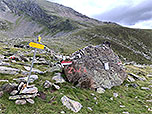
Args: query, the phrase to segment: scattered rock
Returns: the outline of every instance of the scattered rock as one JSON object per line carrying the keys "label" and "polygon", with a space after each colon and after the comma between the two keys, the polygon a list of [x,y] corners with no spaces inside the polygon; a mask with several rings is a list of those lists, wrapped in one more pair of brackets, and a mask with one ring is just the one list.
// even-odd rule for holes
{"label": "scattered rock", "polygon": [[55,76],[51,79],[57,81],[54,83],[64,83],[66,81],[62,78],[64,77],[61,77],[61,73],[55,73]]}
{"label": "scattered rock", "polygon": [[113,101],[113,97],[112,97],[109,99]]}
{"label": "scattered rock", "polygon": [[0,80],[0,82],[10,82],[7,80]]}
{"label": "scattered rock", "polygon": [[145,77],[141,77],[137,75],[132,73],[127,73],[137,79],[142,81],[146,81],[146,78]]}
{"label": "scattered rock", "polygon": [[69,110],[70,108],[73,112],[77,112],[81,110],[82,106],[79,102],[72,100],[65,96],[64,95],[61,99],[61,100],[64,106],[65,105]]}
{"label": "scattered rock", "polygon": [[2,91],[0,91],[0,98],[3,96],[4,92]]}
{"label": "scattered rock", "polygon": [[[39,70],[40,69],[33,68],[32,67],[32,72],[34,73],[43,74],[45,73]],[[30,67],[26,66],[23,67],[28,71],[30,70]]]}
{"label": "scattered rock", "polygon": [[124,105],[120,105],[120,108],[124,108],[125,106]]}
{"label": "scattered rock", "polygon": [[141,87],[142,90],[150,90],[150,88],[146,87]]}
{"label": "scattered rock", "polygon": [[47,97],[45,93],[41,92],[39,92],[39,97],[44,100],[46,100],[46,96]]}
{"label": "scattered rock", "polygon": [[19,92],[17,90],[13,90],[10,94],[11,95],[15,95]]}
{"label": "scattered rock", "polygon": [[19,92],[21,93],[19,94],[31,94],[38,93],[38,88],[37,87],[29,88],[25,87],[27,88],[25,88]]}
{"label": "scattered rock", "polygon": [[32,94],[34,95],[19,95],[11,96],[10,95],[9,100],[13,100],[22,99],[34,98],[38,95],[36,94]]}
{"label": "scattered rock", "polygon": [[[21,82],[27,82],[28,78],[29,77],[23,77],[16,79],[12,79],[20,83]],[[39,78],[38,77],[37,75],[31,75],[29,81],[29,83],[32,83]]]}
{"label": "scattered rock", "polygon": [[11,93],[15,88],[16,90],[17,85],[15,84],[7,83],[3,85],[2,84],[1,90],[2,88],[2,91],[9,93]]}
{"label": "scattered rock", "polygon": [[121,112],[124,114],[131,114],[128,112]]}
{"label": "scattered rock", "polygon": [[61,111],[61,114],[65,114],[65,112],[63,111]]}
{"label": "scattered rock", "polygon": [[58,65],[54,66],[53,66],[50,71],[51,72],[62,72],[62,70],[60,66]]}
{"label": "scattered rock", "polygon": [[136,80],[130,76],[128,76],[128,81],[130,82],[134,82]]}
{"label": "scattered rock", "polygon": [[147,77],[152,78],[152,75],[148,74]]}
{"label": "scattered rock", "polygon": [[137,84],[133,83],[128,86],[131,86],[134,88],[137,88],[139,86]]}
{"label": "scattered rock", "polygon": [[46,80],[43,85],[43,87],[47,89],[48,88],[49,88],[53,85],[50,81]]}
{"label": "scattered rock", "polygon": [[31,104],[34,104],[35,103],[33,99],[27,99],[25,100]]}
{"label": "scattered rock", "polygon": [[93,111],[91,107],[86,107],[91,111]]}
{"label": "scattered rock", "polygon": [[148,108],[148,111],[152,111],[152,108]]}
{"label": "scattered rock", "polygon": [[60,86],[54,84],[52,85],[55,89],[59,90],[60,88]]}
{"label": "scattered rock", "polygon": [[16,74],[21,70],[17,69],[8,67],[0,66],[0,73],[3,74],[12,74],[12,75]]}
{"label": "scattered rock", "polygon": [[23,105],[26,104],[26,100],[22,99],[23,100],[16,100],[15,103],[19,105]]}
{"label": "scattered rock", "polygon": [[146,100],[146,102],[151,102],[152,104],[152,100]]}
{"label": "scattered rock", "polygon": [[18,91],[21,91],[22,87],[25,85],[24,82],[20,82],[20,84],[18,86]]}
{"label": "scattered rock", "polygon": [[113,93],[113,96],[116,98],[119,96],[118,93]]}
{"label": "scattered rock", "polygon": [[101,88],[97,88],[97,93],[104,93],[105,91],[105,89]]}
{"label": "scattered rock", "polygon": [[10,63],[2,62],[0,62],[0,66],[10,66]]}
{"label": "scattered rock", "polygon": [[149,85],[150,88],[152,88],[152,85]]}

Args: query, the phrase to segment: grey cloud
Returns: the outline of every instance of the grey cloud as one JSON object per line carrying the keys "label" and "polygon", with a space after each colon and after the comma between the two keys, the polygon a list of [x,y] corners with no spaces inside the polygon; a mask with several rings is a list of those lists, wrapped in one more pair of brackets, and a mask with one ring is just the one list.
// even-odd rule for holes
{"label": "grey cloud", "polygon": [[129,5],[131,6],[121,6],[117,8],[115,8],[102,14],[95,16],[96,18],[100,20],[116,22],[128,25],[133,25],[138,22],[152,19],[152,2],[151,0],[147,0],[135,6]]}

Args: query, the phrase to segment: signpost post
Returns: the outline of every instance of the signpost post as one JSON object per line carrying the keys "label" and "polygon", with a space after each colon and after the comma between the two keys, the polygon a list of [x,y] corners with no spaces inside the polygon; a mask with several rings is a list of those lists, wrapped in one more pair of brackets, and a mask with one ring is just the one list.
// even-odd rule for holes
{"label": "signpost post", "polygon": [[44,49],[44,45],[40,44],[41,38],[39,35],[37,41],[39,42],[34,43],[36,42],[30,42],[29,45],[30,47],[35,48],[34,55],[33,56],[32,65],[31,65],[28,77],[27,82],[27,88],[30,80],[30,77],[32,70],[35,59],[37,49]]}

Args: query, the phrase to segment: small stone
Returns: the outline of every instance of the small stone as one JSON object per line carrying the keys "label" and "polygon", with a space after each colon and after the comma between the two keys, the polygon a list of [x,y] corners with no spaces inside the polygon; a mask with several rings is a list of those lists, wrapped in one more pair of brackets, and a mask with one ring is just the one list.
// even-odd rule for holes
{"label": "small stone", "polygon": [[148,111],[152,111],[152,108],[148,108]]}
{"label": "small stone", "polygon": [[113,97],[111,97],[110,100],[113,100]]}
{"label": "small stone", "polygon": [[152,104],[152,100],[146,100],[146,102],[151,102]]}
{"label": "small stone", "polygon": [[60,88],[60,86],[54,84],[52,85],[55,89],[59,90]]}
{"label": "small stone", "polygon": [[57,81],[54,83],[64,83],[66,81],[62,78],[64,77],[61,77],[61,73],[55,73],[55,76],[51,79]]}
{"label": "small stone", "polygon": [[9,100],[11,100],[24,99],[34,98],[38,95],[36,94],[32,94],[34,95],[19,95],[11,96],[10,95]]}
{"label": "small stone", "polygon": [[147,75],[147,77],[152,78],[152,75],[148,74],[150,75]]}
{"label": "small stone", "polygon": [[141,87],[142,90],[150,90],[150,88],[146,87]]}
{"label": "small stone", "polygon": [[0,80],[0,82],[10,82],[7,80]]}
{"label": "small stone", "polygon": [[3,96],[4,92],[2,91],[0,91],[0,98]]}
{"label": "small stone", "polygon": [[149,85],[150,88],[152,88],[152,85]]}
{"label": "small stone", "polygon": [[79,102],[72,100],[65,96],[64,95],[61,99],[61,100],[63,104],[64,105],[69,109],[70,109],[74,112],[79,112],[81,110],[82,106]]}
{"label": "small stone", "polygon": [[21,104],[22,105],[26,104],[26,100],[16,100],[15,103],[19,105]]}
{"label": "small stone", "polygon": [[128,112],[121,112],[124,114],[131,114]]}
{"label": "small stone", "polygon": [[86,107],[91,111],[93,111],[91,107]]}
{"label": "small stone", "polygon": [[126,107],[124,105],[120,105],[121,109],[122,108]]}
{"label": "small stone", "polygon": [[129,85],[133,87],[133,88],[137,88],[139,86],[137,84],[133,83]]}
{"label": "small stone", "polygon": [[18,91],[20,91],[22,88],[24,84],[24,82],[21,82],[18,87]]}
{"label": "small stone", "polygon": [[20,90],[20,94],[31,94],[38,93],[38,88],[37,87],[29,88],[25,87],[27,88],[24,88],[21,92]]}
{"label": "small stone", "polygon": [[93,96],[95,96],[95,94],[93,93],[90,94]]}
{"label": "small stone", "polygon": [[134,82],[136,80],[130,76],[128,76],[128,81],[130,82]]}
{"label": "small stone", "polygon": [[105,89],[101,88],[97,88],[97,93],[104,93],[105,91]]}
{"label": "small stone", "polygon": [[11,95],[15,95],[19,92],[17,90],[13,90],[10,94]]}
{"label": "small stone", "polygon": [[118,97],[118,93],[113,93],[113,95],[116,99]]}
{"label": "small stone", "polygon": [[51,87],[52,85],[52,83],[50,81],[46,80],[43,85],[44,89],[45,87],[46,89]]}
{"label": "small stone", "polygon": [[94,100],[97,100],[96,96],[95,98],[94,96]]}
{"label": "small stone", "polygon": [[27,99],[25,100],[31,104],[34,104],[35,103],[33,99]]}
{"label": "small stone", "polygon": [[61,110],[61,114],[64,114],[66,112],[62,111]]}

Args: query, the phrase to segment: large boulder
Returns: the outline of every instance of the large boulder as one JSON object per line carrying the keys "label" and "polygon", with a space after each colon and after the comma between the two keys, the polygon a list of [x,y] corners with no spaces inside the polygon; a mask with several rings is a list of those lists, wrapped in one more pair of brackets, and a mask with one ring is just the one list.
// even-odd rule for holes
{"label": "large boulder", "polygon": [[72,64],[64,67],[64,71],[69,82],[71,82],[77,86],[79,87],[86,88],[96,89],[101,88],[107,88],[109,89],[113,87],[113,86],[117,86],[123,83],[127,76],[122,64],[119,58],[113,51],[110,47],[103,45],[104,46],[99,45],[101,46],[88,46],[72,54],[71,59],[72,57]]}

